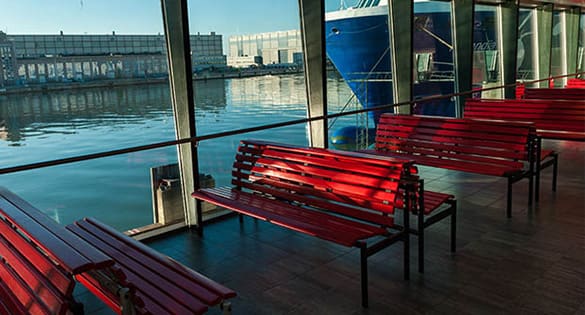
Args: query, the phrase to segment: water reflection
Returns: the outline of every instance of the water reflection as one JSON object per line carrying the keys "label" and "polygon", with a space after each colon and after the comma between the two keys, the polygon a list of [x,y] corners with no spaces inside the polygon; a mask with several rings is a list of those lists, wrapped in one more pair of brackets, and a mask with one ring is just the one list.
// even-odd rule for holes
{"label": "water reflection", "polygon": [[[151,85],[119,87],[113,88],[71,90],[47,93],[20,94],[7,96],[0,98],[0,139],[5,140],[16,146],[20,145],[26,138],[51,134],[75,134],[81,129],[92,129],[108,126],[114,126],[138,124],[161,116],[172,119],[169,88],[168,84],[155,84]],[[225,87],[225,80],[209,80],[195,83],[198,92],[195,97],[197,109],[216,113],[226,106]]]}

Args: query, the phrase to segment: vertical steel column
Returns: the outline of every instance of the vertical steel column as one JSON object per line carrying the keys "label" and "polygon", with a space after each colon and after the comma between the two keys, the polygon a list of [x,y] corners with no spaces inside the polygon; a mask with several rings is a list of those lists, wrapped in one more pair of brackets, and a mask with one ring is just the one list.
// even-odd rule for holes
{"label": "vertical steel column", "polygon": [[[299,5],[301,28],[301,35],[304,57],[304,68],[308,106],[307,111],[309,118],[327,115],[326,65],[325,38],[324,18],[325,14],[324,1],[306,0],[299,0]],[[326,117],[322,120],[308,122],[309,136],[309,146],[325,148],[328,146],[328,123]]]}
{"label": "vertical steel column", "polygon": [[[161,0],[164,26],[166,38],[167,55],[169,67],[169,77],[176,133],[176,138],[191,138],[196,136],[194,95],[191,66],[187,0]],[[178,155],[181,181],[183,192],[183,202],[186,224],[190,226],[196,226],[201,233],[202,214],[201,207],[196,207],[195,202],[191,195],[194,190],[199,188],[198,159],[196,146],[189,144],[178,145]]]}
{"label": "vertical steel column", "polygon": [[[471,91],[472,87],[473,46],[474,8],[474,0],[451,0],[452,31],[453,45],[454,49],[453,56],[455,71],[455,93],[467,91]],[[465,98],[469,97],[469,95],[456,97],[456,117],[462,117]]]}
{"label": "vertical steel column", "polygon": [[[579,33],[580,9],[576,7],[574,8],[569,8],[562,12],[561,13],[561,44],[562,66],[563,74],[577,73]],[[568,78],[564,77],[562,86],[565,86]]]}
{"label": "vertical steel column", "polygon": [[[497,37],[498,55],[501,56],[499,64],[500,82],[504,85],[511,85],[515,83],[516,79],[517,50],[518,42],[518,27],[519,7],[518,0],[513,0],[497,5],[497,29],[498,35]],[[510,86],[503,89],[502,94],[504,99],[515,98],[515,86]]]}
{"label": "vertical steel column", "polygon": [[[397,0],[390,0],[388,3],[388,10],[389,40],[391,51],[391,65],[392,77],[393,99],[394,103],[410,102],[413,98],[413,22],[414,16],[413,5],[413,1]],[[411,114],[411,105],[404,105],[395,108],[393,112],[403,114]]]}
{"label": "vertical steel column", "polygon": [[[580,30],[579,28],[578,42],[582,43],[581,44],[580,47],[578,44],[577,51],[578,52],[577,59],[577,71],[581,72],[585,72],[585,31]],[[585,23],[585,8],[581,9],[579,24],[580,26],[580,23]],[[585,78],[585,75],[581,74],[579,78]]]}
{"label": "vertical steel column", "polygon": [[[545,79],[551,76],[552,34],[553,8],[553,4],[546,4],[534,9],[533,29],[537,33],[533,37],[533,55],[535,75],[534,76],[535,79]],[[549,81],[542,81],[537,84],[537,87],[548,87]]]}

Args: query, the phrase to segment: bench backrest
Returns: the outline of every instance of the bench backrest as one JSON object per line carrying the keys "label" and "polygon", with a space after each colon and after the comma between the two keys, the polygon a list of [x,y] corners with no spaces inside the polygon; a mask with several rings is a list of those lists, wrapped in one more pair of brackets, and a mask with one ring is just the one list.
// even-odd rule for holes
{"label": "bench backrest", "polygon": [[87,244],[32,206],[6,189],[0,188],[0,294],[2,307],[9,309],[11,314],[64,314],[75,305],[72,296],[75,283],[72,275],[97,267],[104,267],[113,264],[110,259],[89,249],[87,257],[79,252],[75,248],[88,246]]}
{"label": "bench backrest", "polygon": [[553,99],[557,100],[561,99],[568,100],[585,100],[585,89],[581,88],[526,88],[524,92],[524,99]]}
{"label": "bench backrest", "polygon": [[568,79],[567,82],[566,87],[569,88],[581,88],[581,89],[585,88],[585,81],[584,79],[572,78],[570,79]]}
{"label": "bench backrest", "polygon": [[391,223],[389,215],[393,214],[396,206],[402,207],[397,198],[401,177],[408,172],[410,162],[396,159],[363,159],[363,154],[312,148],[303,148],[260,141],[243,140],[238,150],[233,167],[233,175],[232,184],[239,188],[267,195],[277,199],[281,198],[294,203],[309,205],[315,208],[382,225]]}
{"label": "bench backrest", "polygon": [[377,126],[375,147],[377,151],[386,151],[431,158],[472,161],[487,164],[494,162],[499,165],[504,165],[514,168],[522,169],[525,161],[529,161],[529,143],[534,131],[531,125],[522,123],[514,124],[493,121],[460,119],[440,117],[383,114]]}
{"label": "bench backrest", "polygon": [[479,99],[468,99],[465,104],[464,111],[464,118],[494,119],[512,121],[522,121],[535,123],[537,129],[551,131],[585,132],[585,101],[547,100],[531,100],[533,99],[519,100]]}

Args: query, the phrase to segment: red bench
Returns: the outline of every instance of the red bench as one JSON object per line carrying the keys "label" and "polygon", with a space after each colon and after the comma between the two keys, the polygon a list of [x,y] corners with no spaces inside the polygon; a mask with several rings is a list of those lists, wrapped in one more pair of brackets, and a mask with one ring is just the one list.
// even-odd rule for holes
{"label": "red bench", "polygon": [[118,285],[123,286],[123,276],[114,269],[114,262],[111,258],[96,250],[26,202],[4,188],[0,189],[0,314],[83,314],[83,306],[74,299],[73,290],[76,283],[75,277],[91,272],[109,274]]}
{"label": "red bench", "polygon": [[531,122],[535,124],[537,134],[540,138],[559,140],[585,141],[585,100],[581,101],[565,100],[541,100],[533,99],[515,100],[507,99],[503,100],[499,99],[467,99],[464,108],[464,117],[469,118],[496,119],[498,120]]}
{"label": "red bench", "polygon": [[[464,110],[464,118],[489,119],[508,121],[521,121],[534,123],[537,129],[537,148],[541,147],[541,138],[559,140],[585,141],[585,102],[558,100],[545,100],[527,99],[523,100],[477,99],[467,99]],[[552,191],[556,191],[558,171],[558,153],[552,150],[535,150],[537,155],[535,159],[541,162],[536,164],[535,173],[536,177],[535,192],[536,190],[535,200],[539,201],[540,178],[541,170],[553,165]]]}
{"label": "red bench", "polygon": [[566,88],[579,88],[584,89],[585,87],[585,79],[571,78],[567,80]]}
{"label": "red bench", "polygon": [[[67,226],[68,230],[72,232],[115,260],[115,266],[123,272],[131,286],[132,300],[136,314],[204,314],[210,306],[218,306],[226,313],[231,312],[231,306],[227,299],[237,296],[235,292],[186,267],[170,258],[92,218],[86,218]],[[111,290],[90,273],[78,277],[79,281],[83,283],[96,295],[115,311],[120,309],[119,300]]]}
{"label": "red bench", "polygon": [[524,99],[543,99],[566,100],[575,100],[580,101],[585,100],[585,89],[581,88],[526,88],[524,92]]}
{"label": "red bench", "polygon": [[[202,276],[165,256],[161,255],[142,244],[94,220],[86,219],[65,227],[60,225],[25,201],[5,189],[0,187],[0,314],[83,314],[83,306],[74,299],[73,290],[77,282],[81,283],[119,314],[202,314],[212,305],[221,305],[228,298],[235,296],[234,292]],[[229,313],[229,304],[225,304],[225,311]]]}
{"label": "red bench", "polygon": [[377,126],[375,144],[375,149],[360,151],[365,153],[383,156],[399,157],[413,160],[416,164],[459,171],[508,178],[506,215],[511,218],[512,198],[512,184],[525,178],[529,179],[529,204],[531,204],[533,192],[532,187],[534,166],[531,152],[532,148],[532,140],[535,130],[532,125],[523,123],[516,124],[438,117],[383,114]]}
{"label": "red bench", "polygon": [[[260,141],[242,141],[235,158],[232,174],[232,187],[205,188],[192,193],[197,200],[210,202],[224,208],[341,245],[360,248],[362,306],[368,307],[367,258],[399,240],[404,242],[404,278],[409,279],[409,232],[403,226],[409,226],[409,211],[403,211],[402,221],[399,225],[395,220],[395,209],[411,209],[416,181],[402,182],[406,178],[410,179],[411,162],[398,159],[372,159],[360,154],[312,148],[304,148]],[[405,192],[410,198],[400,197]],[[446,195],[448,200],[452,200],[451,196]]]}

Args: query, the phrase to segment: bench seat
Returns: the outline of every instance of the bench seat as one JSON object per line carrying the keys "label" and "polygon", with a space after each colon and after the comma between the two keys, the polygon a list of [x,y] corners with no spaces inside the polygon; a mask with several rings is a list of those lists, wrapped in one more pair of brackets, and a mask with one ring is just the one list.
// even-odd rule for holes
{"label": "bench seat", "polygon": [[[228,299],[237,296],[235,292],[217,283],[143,244],[92,218],[85,218],[67,226],[66,228],[115,260],[116,266],[127,276],[127,281],[131,284],[129,299],[135,310],[136,314],[203,314],[212,306],[219,305],[224,311],[229,312],[230,306]],[[120,309],[119,300],[113,291],[104,286],[90,273],[79,278],[92,292],[99,296],[114,310]]]}
{"label": "bench seat", "polygon": [[[357,242],[374,236],[389,234],[385,228],[319,212],[294,205],[284,204],[281,200],[271,199],[252,193],[235,190],[225,187],[201,189],[197,194],[197,198],[246,215],[329,241],[348,247],[355,246]],[[392,217],[386,217],[388,227],[394,226]]]}

